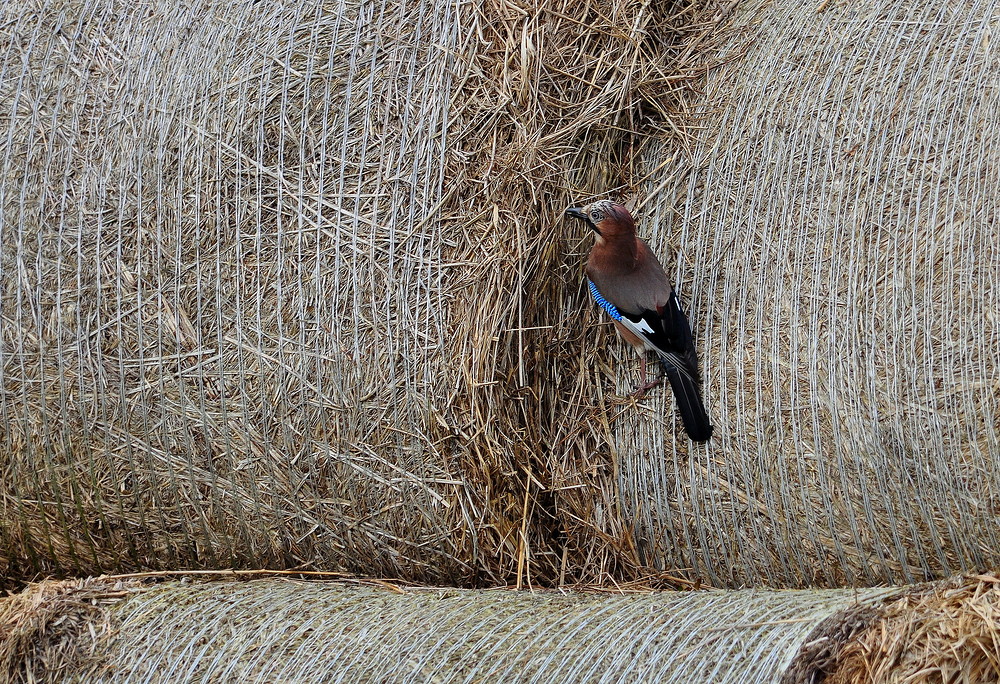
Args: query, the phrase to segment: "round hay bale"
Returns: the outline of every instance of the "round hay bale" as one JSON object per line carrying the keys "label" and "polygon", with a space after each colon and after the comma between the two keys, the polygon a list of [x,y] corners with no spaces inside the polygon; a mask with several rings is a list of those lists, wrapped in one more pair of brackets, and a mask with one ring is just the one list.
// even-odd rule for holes
{"label": "round hay bale", "polygon": [[553,320],[565,317],[565,282],[580,299],[576,263],[552,237],[571,187],[583,195],[620,183],[638,157],[621,142],[659,107],[656,84],[663,82],[678,19],[671,11],[619,0],[591,4],[582,16],[571,2],[538,1],[527,10],[504,3],[250,1],[11,0],[0,7],[0,511],[0,573],[13,577],[132,568],[315,567],[457,583],[547,581],[615,572],[618,551],[568,541],[577,522],[557,511],[547,451],[561,398],[549,389],[556,357],[570,353],[554,343]]}
{"label": "round hay bale", "polygon": [[100,580],[44,581],[28,587],[20,593],[0,598],[0,678],[9,683],[70,681],[71,677],[103,662],[104,656],[97,647],[99,637],[107,638],[111,624],[106,610],[107,604],[119,601],[131,591],[124,582]]}
{"label": "round hay bale", "polygon": [[[79,651],[92,654],[55,672],[35,656],[43,650],[26,647],[7,662],[13,681],[24,681],[28,671],[39,681],[153,682],[229,681],[454,682],[499,681],[566,682],[699,682],[752,684],[777,681],[817,628],[898,594],[898,590],[833,591],[612,593],[480,591],[418,588],[372,583],[366,586],[275,579],[197,583],[169,582],[150,587],[131,580],[99,579],[81,583],[78,589],[96,604],[90,623],[75,625]],[[12,618],[27,626],[18,631],[20,645],[49,643],[50,635],[32,618],[31,601],[15,597],[0,600],[0,656],[8,652],[3,637]],[[25,592],[29,597],[61,595],[66,606],[66,586],[44,583]]]}
{"label": "round hay bale", "polygon": [[[706,447],[690,448],[672,412],[669,392],[654,394],[637,406],[604,412],[615,473],[594,480],[621,497],[601,504],[622,507],[640,561],[663,568],[684,568],[717,586],[843,586],[909,582],[1000,565],[1000,248],[995,223],[1000,170],[993,133],[1000,133],[1000,53],[995,48],[995,4],[978,2],[930,2],[917,7],[877,0],[802,4],[747,2],[735,7],[730,34],[717,49],[702,95],[689,101],[690,141],[681,148],[668,144],[649,150],[645,166],[657,170],[638,224],[660,254],[678,248],[672,267],[702,358],[707,399],[716,435]],[[621,350],[618,388],[626,392],[635,378],[625,370],[630,351]]]}
{"label": "round hay bale", "polygon": [[174,2],[7,3],[3,22],[10,47],[3,65],[6,150],[3,169],[4,444],[9,463],[4,482],[6,552],[29,569],[326,563],[392,571],[405,564],[445,575],[471,571],[478,503],[459,467],[443,402],[460,384],[443,364],[450,322],[443,288],[459,258],[435,216],[449,159],[443,150],[455,58],[437,49],[458,42],[451,6],[393,6],[380,14],[381,30],[373,33],[369,4]]}

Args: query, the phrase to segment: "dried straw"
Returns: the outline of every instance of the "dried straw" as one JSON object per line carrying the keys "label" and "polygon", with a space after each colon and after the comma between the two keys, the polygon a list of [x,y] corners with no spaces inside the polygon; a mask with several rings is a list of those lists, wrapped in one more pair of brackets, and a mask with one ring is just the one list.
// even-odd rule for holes
{"label": "dried straw", "polygon": [[1000,579],[994,576],[966,576],[914,590],[885,607],[881,619],[871,625],[867,631],[840,651],[837,666],[826,680],[827,684],[988,684],[1000,681]]}
{"label": "dried straw", "polygon": [[[631,144],[639,128],[662,125],[687,76],[674,67],[686,37],[705,33],[689,16],[690,4],[537,0],[532,3],[338,0],[226,1],[13,0],[0,7],[0,515],[0,575],[154,568],[315,567],[457,583],[548,582],[628,574],[621,536],[576,532],[590,525],[559,508],[547,445],[563,438],[561,366],[579,355],[581,233],[555,240],[568,201],[629,182],[641,150]],[[612,513],[595,512],[602,528],[623,529]]]}
{"label": "dried straw", "polygon": [[85,580],[50,581],[30,586],[21,593],[0,599],[0,679],[13,684],[21,682],[57,682],[67,681],[102,662],[104,654],[98,645],[100,640],[109,638],[112,628],[112,618],[106,609],[109,605],[123,599],[131,593],[142,590],[140,583],[101,579]]}
{"label": "dried straw", "polygon": [[[841,586],[904,583],[1000,565],[1000,248],[996,228],[1000,172],[994,140],[1000,136],[1000,53],[995,48],[995,3],[941,1],[911,6],[878,0],[860,3],[744,3],[733,10],[731,31],[711,57],[719,62],[687,110],[698,127],[680,150],[668,144],[648,150],[646,166],[663,170],[654,175],[640,225],[660,253],[679,248],[668,263],[692,318],[717,436],[704,448],[688,449],[665,392],[606,418],[615,472],[597,473],[598,490],[618,490],[621,499],[595,501],[594,508],[618,505],[631,526],[638,559],[661,568],[683,568],[717,586]],[[618,364],[619,392],[635,379],[624,370],[629,354],[613,343],[605,355]]]}
{"label": "dried straw", "polygon": [[[578,3],[538,0],[531,4],[403,2],[19,0],[0,6],[0,524],[0,575],[154,568],[301,567],[473,585],[631,580],[657,569],[719,586],[840,586],[910,581],[997,565],[1000,432],[1000,249],[992,228],[1000,167],[989,153],[999,109],[991,5],[947,0],[906,8],[886,0],[787,6],[771,3]],[[689,449],[663,392],[637,404],[622,396],[634,381],[627,356],[580,286],[587,237],[560,219],[566,203],[608,193],[637,194],[642,230],[669,264],[695,326],[718,436],[705,448]],[[685,92],[693,77],[714,65],[700,95]]]}

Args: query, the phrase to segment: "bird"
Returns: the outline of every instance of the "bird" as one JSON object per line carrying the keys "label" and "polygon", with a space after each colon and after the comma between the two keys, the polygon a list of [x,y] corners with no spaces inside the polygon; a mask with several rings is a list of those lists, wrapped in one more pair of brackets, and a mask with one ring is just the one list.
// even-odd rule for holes
{"label": "bird", "polygon": [[596,201],[582,207],[570,207],[565,211],[568,216],[585,222],[596,234],[595,244],[590,252],[586,268],[589,289],[594,299],[611,316],[618,333],[639,352],[642,379],[634,394],[640,396],[663,381],[663,375],[647,382],[646,356],[649,351],[655,353],[671,386],[687,434],[696,443],[710,440],[713,429],[701,395],[701,377],[689,322],[661,264],[646,243],[636,236],[634,219],[626,207],[619,203],[606,199]]}

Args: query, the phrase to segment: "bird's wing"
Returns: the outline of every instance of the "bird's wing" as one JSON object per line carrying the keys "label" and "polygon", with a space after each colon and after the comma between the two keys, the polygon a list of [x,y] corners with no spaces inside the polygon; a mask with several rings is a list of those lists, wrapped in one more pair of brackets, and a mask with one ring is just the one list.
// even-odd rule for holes
{"label": "bird's wing", "polygon": [[599,291],[597,287],[592,280],[588,280],[589,288],[590,292],[596,303],[604,309],[612,319],[619,322],[623,322],[622,317],[615,305],[608,301]]}
{"label": "bird's wing", "polygon": [[634,333],[647,340],[664,362],[675,368],[682,374],[696,382],[701,382],[690,325],[686,316],[680,308],[680,304],[675,292],[671,291],[665,305],[655,311],[647,309],[637,313],[619,311],[622,318],[621,323]]}
{"label": "bird's wing", "polygon": [[679,301],[673,290],[669,293],[666,303],[655,310],[645,309],[638,312],[630,312],[615,306],[602,295],[593,281],[589,281],[589,287],[593,298],[611,317],[640,338],[646,340],[664,362],[696,382],[701,382],[689,322],[680,307]]}

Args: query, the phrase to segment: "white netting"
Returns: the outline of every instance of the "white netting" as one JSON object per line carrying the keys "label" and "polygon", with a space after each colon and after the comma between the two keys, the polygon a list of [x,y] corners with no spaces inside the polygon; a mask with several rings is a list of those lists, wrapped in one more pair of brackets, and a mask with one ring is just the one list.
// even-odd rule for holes
{"label": "white netting", "polygon": [[553,321],[578,283],[562,244],[553,240],[570,186],[602,191],[615,171],[607,164],[630,133],[638,90],[653,92],[686,16],[622,0],[593,4],[580,19],[572,0],[537,0],[528,12],[505,3],[353,0],[123,2],[116,0],[17,1],[0,8],[0,509],[0,570],[23,576],[56,570],[81,572],[138,567],[320,566],[433,581],[498,582],[603,575],[621,564],[614,551],[566,539],[562,526],[588,527],[585,517],[557,515],[546,448],[562,397],[552,380],[566,351],[551,344]]}

